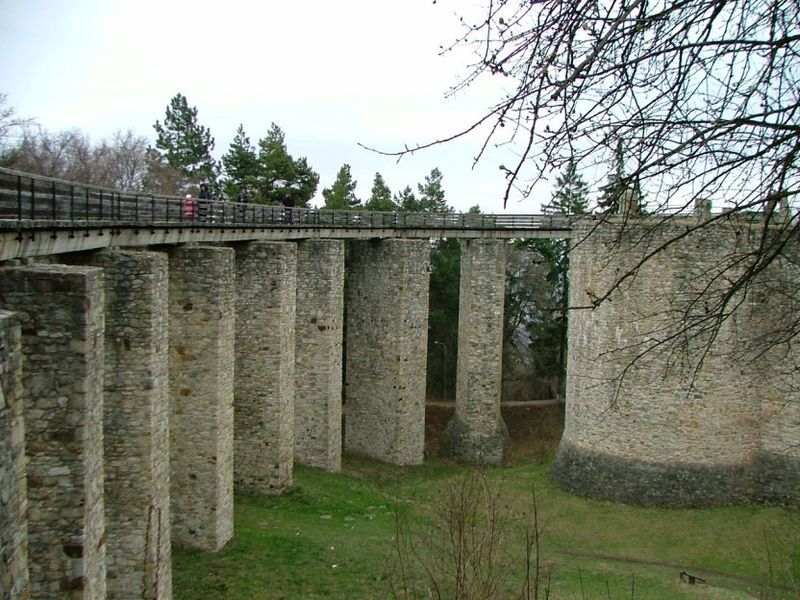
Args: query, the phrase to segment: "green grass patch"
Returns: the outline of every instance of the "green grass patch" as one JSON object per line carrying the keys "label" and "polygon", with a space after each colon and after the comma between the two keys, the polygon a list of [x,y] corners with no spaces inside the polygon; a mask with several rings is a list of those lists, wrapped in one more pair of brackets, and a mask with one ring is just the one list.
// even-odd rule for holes
{"label": "green grass patch", "polygon": [[[524,540],[532,519],[532,493],[535,489],[540,535],[539,554],[543,580],[548,577],[552,598],[634,598],[638,599],[705,598],[798,598],[792,589],[800,575],[800,524],[796,512],[775,506],[745,506],[708,509],[662,509],[627,506],[572,496],[549,483],[546,465],[524,462],[513,467],[485,471],[486,480],[505,516],[499,552],[504,556],[498,563],[506,575],[497,597],[515,597],[522,585],[526,568]],[[390,581],[397,581],[398,565],[395,523],[396,511],[406,517],[414,551],[404,557],[418,598],[433,597],[424,570],[442,549],[436,542],[445,530],[438,515],[467,468],[434,459],[419,467],[398,468],[370,460],[348,458],[340,475],[297,466],[292,488],[278,498],[236,497],[234,539],[218,554],[173,549],[174,596],[178,599],[391,598]],[[681,570],[702,577],[706,582],[693,585],[680,579]]]}

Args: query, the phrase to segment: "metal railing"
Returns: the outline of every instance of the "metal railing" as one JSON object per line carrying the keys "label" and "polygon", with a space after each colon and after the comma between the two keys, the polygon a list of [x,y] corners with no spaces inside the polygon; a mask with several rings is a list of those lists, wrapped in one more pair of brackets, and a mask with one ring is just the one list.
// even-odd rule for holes
{"label": "metal railing", "polygon": [[0,230],[56,227],[77,229],[95,227],[140,228],[167,228],[180,227],[203,228],[268,228],[281,227],[304,228],[415,229],[445,230],[450,229],[503,229],[569,231],[569,220],[563,216],[534,214],[524,215],[506,215],[458,213],[370,212],[362,210],[335,210],[308,208],[288,208],[279,206],[162,195],[131,191],[124,191],[40,176],[0,167]]}

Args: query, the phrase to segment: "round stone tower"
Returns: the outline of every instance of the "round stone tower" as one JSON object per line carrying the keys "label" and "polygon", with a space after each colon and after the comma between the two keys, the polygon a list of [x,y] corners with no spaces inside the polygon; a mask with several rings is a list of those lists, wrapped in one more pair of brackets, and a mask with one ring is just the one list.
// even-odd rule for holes
{"label": "round stone tower", "polygon": [[[550,474],[554,481],[577,494],[644,505],[699,506],[766,499],[794,503],[800,499],[800,401],[798,397],[800,352],[789,343],[765,344],[782,320],[798,314],[798,268],[796,240],[790,257],[785,248],[749,288],[731,285],[752,263],[750,252],[762,241],[763,223],[732,221],[694,231],[699,221],[688,217],[666,222],[653,216],[626,222],[587,221],[574,227],[570,260],[570,305],[577,308],[569,313],[565,431]],[[720,301],[726,301],[719,320],[716,310]],[[653,254],[639,269],[641,260]]]}

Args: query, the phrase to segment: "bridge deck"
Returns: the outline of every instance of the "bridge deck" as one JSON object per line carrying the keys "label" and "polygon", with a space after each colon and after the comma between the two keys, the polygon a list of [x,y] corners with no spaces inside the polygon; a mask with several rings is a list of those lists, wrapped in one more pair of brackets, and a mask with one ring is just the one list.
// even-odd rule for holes
{"label": "bridge deck", "polygon": [[367,238],[492,238],[570,237],[570,222],[563,216],[532,214],[409,213],[350,211],[275,206],[157,195],[91,186],[0,168],[0,260],[93,249],[111,246],[138,246],[192,242],[219,242],[261,239],[286,240],[310,238],[362,239]]}

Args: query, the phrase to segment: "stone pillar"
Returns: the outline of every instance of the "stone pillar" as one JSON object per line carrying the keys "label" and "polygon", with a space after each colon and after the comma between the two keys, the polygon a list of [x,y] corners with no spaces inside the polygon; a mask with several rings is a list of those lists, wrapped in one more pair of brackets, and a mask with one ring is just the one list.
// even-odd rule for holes
{"label": "stone pillar", "polygon": [[22,401],[22,352],[19,322],[13,313],[0,311],[0,549],[0,598],[8,599],[28,598],[30,593],[27,550],[28,542],[26,477],[25,472],[24,424]]}
{"label": "stone pillar", "polygon": [[43,265],[8,269],[0,271],[0,306],[19,312],[21,325],[23,357],[23,392],[26,427],[29,561],[31,598],[51,597],[92,599],[106,597],[106,580],[103,484],[103,360],[104,300],[102,271],[98,268],[57,265]]}
{"label": "stone pillar", "polygon": [[157,598],[163,600],[171,597],[171,556],[169,494],[168,297],[168,262],[165,254],[129,251],[103,251],[90,258],[92,265],[103,267],[105,283],[105,359],[104,438],[107,553],[107,585],[109,598]]}
{"label": "stone pillar", "polygon": [[296,281],[296,245],[284,242],[254,242],[238,246],[236,252],[236,344],[235,413],[235,484],[238,492],[260,495],[280,494],[292,481],[294,442],[294,382],[295,338],[294,333]]}
{"label": "stone pillar", "polygon": [[298,243],[297,272],[295,380],[295,458],[300,463],[338,473],[341,467],[342,363],[344,264],[344,242],[335,240],[306,240]]}
{"label": "stone pillar", "polygon": [[493,240],[464,240],[462,244],[459,309],[459,331],[455,414],[448,424],[442,446],[443,454],[468,463],[497,465],[503,462],[508,448],[509,436],[500,411],[502,372],[505,278],[505,242]]}
{"label": "stone pillar", "polygon": [[170,475],[171,484],[172,538],[173,544],[211,551],[219,551],[230,539],[233,532],[233,403],[235,280],[234,251],[223,247],[186,246],[174,248],[170,253],[169,266]]}
{"label": "stone pillar", "polygon": [[352,242],[347,290],[346,374],[345,411],[345,447],[347,451],[402,465],[421,464],[424,456],[424,422],[426,379],[428,305],[430,248],[427,240],[372,240]]}

